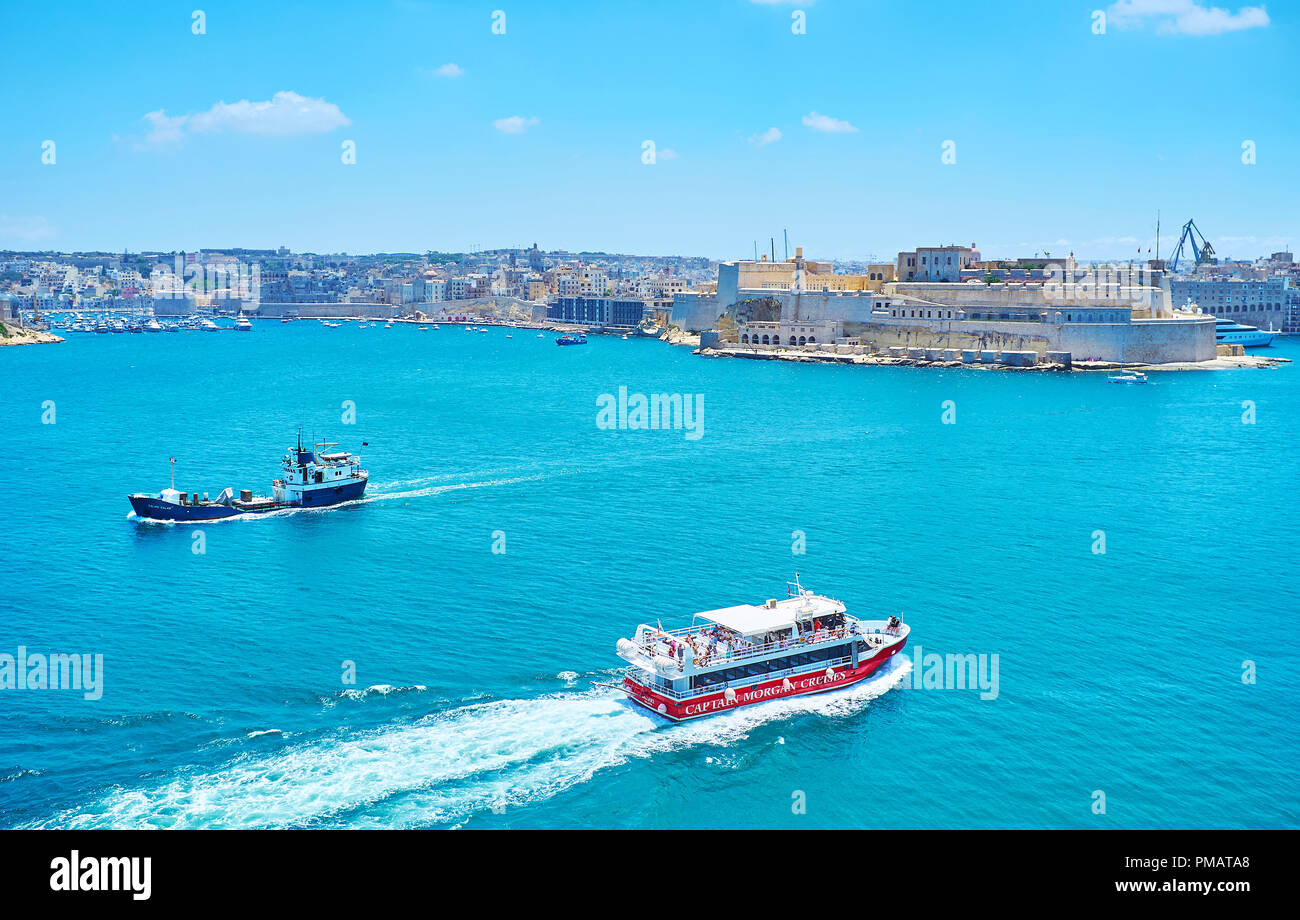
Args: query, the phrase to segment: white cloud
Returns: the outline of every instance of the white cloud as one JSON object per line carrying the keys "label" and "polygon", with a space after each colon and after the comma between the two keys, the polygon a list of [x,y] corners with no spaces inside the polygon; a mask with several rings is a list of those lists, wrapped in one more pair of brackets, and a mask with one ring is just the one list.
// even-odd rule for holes
{"label": "white cloud", "polygon": [[852,133],[859,130],[848,122],[812,111],[802,118],[802,124],[817,131],[832,133]]}
{"label": "white cloud", "polygon": [[657,153],[657,158],[661,160],[674,160],[679,157],[678,153],[672,148],[660,148]]}
{"label": "white cloud", "polygon": [[352,123],[337,106],[322,99],[305,97],[291,91],[279,91],[268,101],[241,100],[235,103],[218,102],[206,111],[175,116],[170,116],[162,109],[147,113],[144,117],[150,128],[145,140],[150,146],[177,144],[189,133],[239,133],[269,136],[287,136],[327,132]]}
{"label": "white cloud", "polygon": [[1106,11],[1109,22],[1122,29],[1140,29],[1149,22],[1155,25],[1157,32],[1164,34],[1181,34],[1202,36],[1269,26],[1271,21],[1264,6],[1246,6],[1234,13],[1224,8],[1203,6],[1196,0],[1117,0]]}
{"label": "white cloud", "polygon": [[433,71],[433,75],[450,78],[455,78],[463,75],[464,70],[456,64],[449,62],[439,67]]}
{"label": "white cloud", "polygon": [[39,216],[24,217],[0,214],[0,241],[12,241],[22,244],[35,243],[50,239],[56,235],[55,227],[47,218]]}
{"label": "white cloud", "polygon": [[147,113],[143,118],[151,126],[145,140],[148,145],[168,145],[178,143],[182,140],[184,125],[188,116],[168,117],[163,109]]}
{"label": "white cloud", "polygon": [[509,134],[522,134],[530,127],[539,124],[539,119],[535,117],[523,117],[518,115],[498,119],[493,121],[493,126],[502,133]]}
{"label": "white cloud", "polygon": [[771,127],[760,134],[754,135],[749,138],[749,142],[759,147],[768,145],[782,139],[783,135],[781,131],[775,127]]}

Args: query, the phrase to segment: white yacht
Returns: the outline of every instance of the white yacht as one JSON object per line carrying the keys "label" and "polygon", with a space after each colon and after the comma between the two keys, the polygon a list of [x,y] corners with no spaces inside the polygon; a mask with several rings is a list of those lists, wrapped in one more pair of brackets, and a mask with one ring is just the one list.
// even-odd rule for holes
{"label": "white yacht", "polygon": [[1217,319],[1215,332],[1217,344],[1238,344],[1244,347],[1262,347],[1271,345],[1278,332],[1272,329],[1265,331],[1253,326],[1240,324],[1231,320]]}

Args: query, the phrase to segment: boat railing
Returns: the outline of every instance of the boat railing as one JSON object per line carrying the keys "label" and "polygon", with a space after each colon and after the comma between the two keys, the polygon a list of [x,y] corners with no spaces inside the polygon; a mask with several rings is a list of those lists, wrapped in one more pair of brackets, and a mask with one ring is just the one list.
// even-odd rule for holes
{"label": "boat railing", "polygon": [[825,672],[828,668],[852,666],[851,655],[787,667],[755,675],[748,675],[744,678],[727,681],[718,680],[680,691],[653,681],[648,681],[648,672],[635,666],[625,669],[625,677],[659,695],[681,700],[722,692],[729,688],[742,687],[774,680]]}
{"label": "boat railing", "polygon": [[[697,668],[717,666],[724,663],[751,660],[784,651],[795,653],[803,649],[828,645],[846,641],[852,638],[897,637],[903,627],[869,627],[855,620],[837,629],[823,629],[809,635],[787,638],[768,643],[733,645],[727,641],[727,651],[703,654],[693,649],[690,653]],[[651,660],[662,653],[656,647],[667,639],[683,640],[692,635],[704,635],[707,630],[691,627],[673,630],[664,630],[651,634],[649,642],[639,641],[637,647]]]}

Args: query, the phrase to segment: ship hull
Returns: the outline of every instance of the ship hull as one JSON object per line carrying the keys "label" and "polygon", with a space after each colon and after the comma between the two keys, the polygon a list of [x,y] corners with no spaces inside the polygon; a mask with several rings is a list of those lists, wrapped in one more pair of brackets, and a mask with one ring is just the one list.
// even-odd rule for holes
{"label": "ship hull", "polygon": [[130,495],[129,500],[136,515],[141,518],[170,521],[204,521],[236,516],[242,512],[229,506],[218,504],[183,505],[166,501],[156,497],[144,495]]}
{"label": "ship hull", "polygon": [[813,671],[790,677],[782,677],[731,688],[736,692],[733,700],[726,700],[725,690],[678,701],[625,677],[623,689],[634,702],[674,722],[681,722],[776,699],[816,694],[844,688],[869,677],[907,645],[905,636],[902,641],[881,650],[874,656],[859,663],[857,667],[832,668],[833,677],[823,671]]}
{"label": "ship hull", "polygon": [[1237,344],[1247,348],[1262,347],[1270,346],[1276,336],[1276,333],[1261,331],[1238,333],[1226,333],[1217,337],[1217,344]]}
{"label": "ship hull", "polygon": [[250,507],[242,507],[217,503],[183,505],[162,500],[156,496],[142,495],[132,495],[128,497],[133,509],[138,517],[157,521],[199,521],[216,520],[246,514],[261,514],[279,510],[307,508],[325,508],[362,497],[369,479],[363,479],[341,485],[305,492],[302,501],[265,503]]}

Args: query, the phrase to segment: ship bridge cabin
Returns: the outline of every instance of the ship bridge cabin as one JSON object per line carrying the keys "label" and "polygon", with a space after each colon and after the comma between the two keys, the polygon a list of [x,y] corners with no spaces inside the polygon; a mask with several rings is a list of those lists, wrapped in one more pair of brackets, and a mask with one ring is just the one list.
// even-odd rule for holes
{"label": "ship bridge cabin", "polygon": [[283,466],[285,472],[284,479],[275,481],[277,485],[323,485],[336,484],[340,481],[362,477],[363,473],[360,467],[360,460],[348,452],[321,453],[300,448],[285,455]]}
{"label": "ship bridge cabin", "polygon": [[869,657],[871,650],[900,633],[884,621],[861,621],[846,613],[844,603],[807,591],[786,600],[769,599],[764,605],[739,605],[695,614],[690,627],[672,630],[641,624],[632,639],[619,639],[616,652],[633,666],[628,676],[660,693],[680,698],[721,690],[733,683],[745,683],[842,666],[857,667],[859,660]]}

